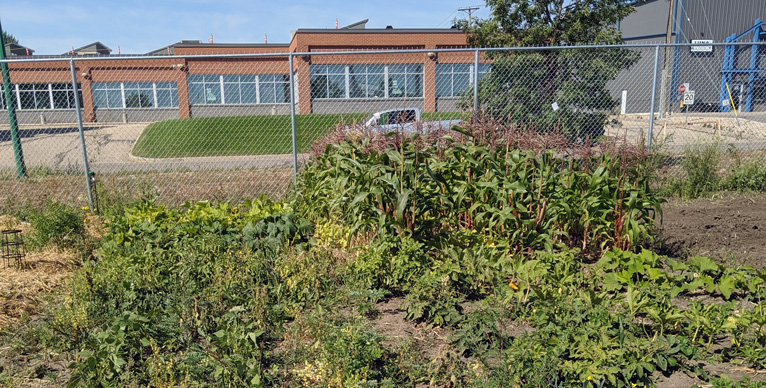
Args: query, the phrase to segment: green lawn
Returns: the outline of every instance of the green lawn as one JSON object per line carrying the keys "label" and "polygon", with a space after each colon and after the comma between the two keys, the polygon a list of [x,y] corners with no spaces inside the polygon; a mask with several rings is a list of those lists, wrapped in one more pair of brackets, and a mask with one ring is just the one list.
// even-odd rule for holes
{"label": "green lawn", "polygon": [[[137,141],[133,151],[134,156],[152,158],[207,156],[259,155],[268,154],[283,154],[292,152],[291,133],[291,121],[289,115],[259,115],[251,116],[217,117],[178,119],[154,123],[147,127]],[[334,128],[341,121],[350,124],[355,121],[362,121],[368,114],[313,114],[296,116],[296,124],[298,153],[307,151],[312,142]],[[458,118],[460,113],[430,113],[423,113],[423,118],[427,120]]]}

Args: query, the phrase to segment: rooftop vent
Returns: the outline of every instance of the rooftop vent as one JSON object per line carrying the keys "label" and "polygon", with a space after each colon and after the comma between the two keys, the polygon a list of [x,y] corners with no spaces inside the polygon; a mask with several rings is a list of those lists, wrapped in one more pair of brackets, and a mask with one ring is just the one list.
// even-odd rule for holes
{"label": "rooftop vent", "polygon": [[366,28],[366,24],[369,20],[370,19],[365,19],[360,21],[359,21],[343,27],[340,29],[364,29]]}

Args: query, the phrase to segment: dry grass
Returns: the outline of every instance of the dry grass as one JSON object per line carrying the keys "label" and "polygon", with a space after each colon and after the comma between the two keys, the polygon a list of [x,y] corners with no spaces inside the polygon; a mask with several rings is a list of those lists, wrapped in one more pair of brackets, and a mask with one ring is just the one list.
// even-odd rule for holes
{"label": "dry grass", "polygon": [[[73,252],[59,249],[52,246],[39,250],[27,252],[21,268],[6,265],[4,261],[0,261],[0,333],[8,328],[14,321],[23,316],[33,314],[41,309],[44,303],[44,298],[64,282],[65,278],[76,269],[76,261],[77,255]],[[0,228],[5,229],[15,228],[22,231],[22,236],[28,238],[32,232],[30,225],[4,214],[0,219]],[[94,220],[88,231],[100,233],[100,221]]]}
{"label": "dry grass", "polygon": [[[381,152],[387,149],[398,149],[406,138],[413,143],[416,149],[434,148],[438,155],[453,144],[465,144],[469,141],[477,145],[483,145],[493,149],[503,148],[507,150],[520,149],[527,151],[553,151],[560,155],[580,159],[585,159],[603,154],[621,155],[633,160],[647,157],[646,149],[638,142],[626,136],[617,136],[605,137],[600,141],[595,143],[588,138],[582,139],[573,139],[567,135],[562,127],[542,128],[533,123],[526,125],[519,125],[490,118],[486,115],[480,115],[474,120],[464,119],[455,129],[423,123],[416,123],[403,132],[393,131],[386,133],[354,125],[339,124],[333,131],[315,141],[310,148],[312,159],[323,154],[328,146],[345,142],[360,144],[362,152],[367,153]],[[448,135],[452,142],[443,140]]]}
{"label": "dry grass", "polygon": [[25,315],[33,314],[41,308],[44,302],[43,298],[63,283],[64,279],[75,269],[75,255],[71,252],[61,251],[53,247],[49,247],[39,251],[28,252],[21,269],[13,266],[5,267],[4,262],[0,271],[0,331],[4,330],[17,319]]}
{"label": "dry grass", "polygon": [[[204,200],[237,202],[264,194],[272,198],[283,198],[289,190],[293,177],[293,172],[291,168],[187,171],[155,172],[139,172],[108,174],[99,175],[98,180],[102,194],[109,198],[99,198],[100,201],[118,200],[126,202],[137,200],[149,194],[156,195],[159,202],[173,206],[188,201],[197,201]],[[83,176],[63,175],[29,177],[22,180],[12,179],[0,180],[2,188],[0,192],[0,211],[13,212],[25,206],[40,207],[48,200],[60,202],[79,207],[84,203],[82,199],[87,197]]]}

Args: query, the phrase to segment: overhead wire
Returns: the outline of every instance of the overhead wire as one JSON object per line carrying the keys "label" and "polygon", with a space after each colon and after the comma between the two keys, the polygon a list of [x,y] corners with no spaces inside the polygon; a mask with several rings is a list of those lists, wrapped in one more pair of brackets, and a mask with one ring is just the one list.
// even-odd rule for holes
{"label": "overhead wire", "polygon": [[442,25],[448,20],[456,14],[459,11],[455,10],[443,20],[438,24],[437,25],[436,27],[440,27]]}
{"label": "overhead wire", "polygon": [[704,0],[700,2],[705,20],[707,25],[709,35],[710,34],[712,34],[713,30],[707,15],[705,4],[704,6],[705,1]]}

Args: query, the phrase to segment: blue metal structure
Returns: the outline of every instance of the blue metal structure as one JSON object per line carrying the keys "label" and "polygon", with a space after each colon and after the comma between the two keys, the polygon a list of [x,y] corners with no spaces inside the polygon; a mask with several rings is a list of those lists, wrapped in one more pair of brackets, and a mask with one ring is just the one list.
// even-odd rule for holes
{"label": "blue metal structure", "polygon": [[[732,77],[737,74],[748,74],[748,77],[745,106],[742,112],[750,112],[752,107],[753,89],[756,80],[766,80],[766,77],[756,75],[766,70],[758,67],[758,45],[751,45],[751,54],[749,68],[745,69],[737,69],[735,62],[735,52],[736,46],[728,45],[724,46],[724,54],[720,89],[719,106],[721,112],[728,112],[729,107],[724,105],[723,101],[728,101],[730,97],[726,86],[731,84]],[[753,43],[757,43],[762,39],[766,40],[766,31],[764,31],[764,24],[760,18],[755,20],[754,26],[739,35],[733,34],[725,39],[725,43],[733,43],[751,33],[753,34]]]}

